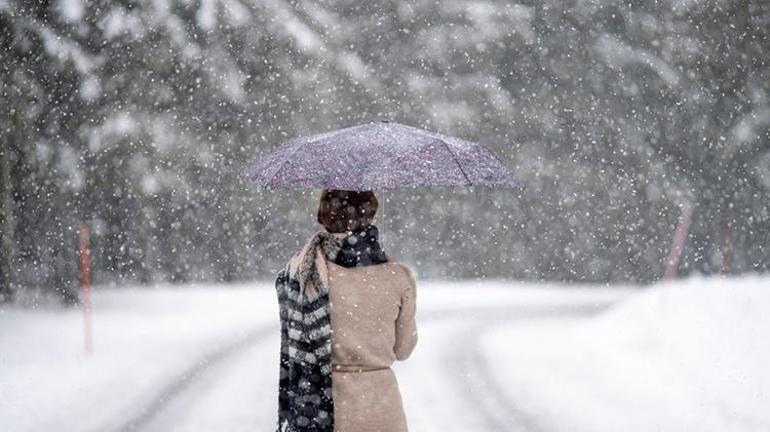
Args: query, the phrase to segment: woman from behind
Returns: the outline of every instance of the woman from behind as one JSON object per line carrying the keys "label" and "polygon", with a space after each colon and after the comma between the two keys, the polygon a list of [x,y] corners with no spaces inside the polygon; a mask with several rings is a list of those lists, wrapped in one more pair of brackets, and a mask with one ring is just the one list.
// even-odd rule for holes
{"label": "woman from behind", "polygon": [[406,360],[417,343],[415,316],[416,282],[410,270],[386,255],[380,246],[377,227],[372,224],[378,205],[374,192],[323,190],[316,219],[324,228],[312,236],[279,274],[276,282],[281,320],[281,344],[278,431],[369,432],[407,432],[407,426],[397,380],[390,366],[397,360]]}

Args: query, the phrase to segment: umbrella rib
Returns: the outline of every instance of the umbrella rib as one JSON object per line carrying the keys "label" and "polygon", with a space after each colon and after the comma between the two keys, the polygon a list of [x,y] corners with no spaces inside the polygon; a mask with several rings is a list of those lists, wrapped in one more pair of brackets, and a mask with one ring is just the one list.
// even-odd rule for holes
{"label": "umbrella rib", "polygon": [[465,171],[460,163],[456,154],[451,147],[451,146],[448,142],[443,140],[444,139],[434,138],[438,141],[442,143],[446,146],[453,158],[461,172],[465,178],[469,186],[473,186],[473,184],[467,175]]}
{"label": "umbrella rib", "polygon": [[286,165],[291,159],[297,151],[301,146],[299,145],[292,150],[290,152],[286,158],[280,165],[278,168],[270,178],[268,182],[267,186],[271,188],[273,187],[273,182],[280,172]]}
{"label": "umbrella rib", "polygon": [[[487,153],[502,166],[509,170],[508,165],[499,157],[491,150],[483,146],[480,146],[481,150]],[[515,177],[511,174],[512,179],[515,184],[515,187],[522,188],[524,188],[523,187]]]}
{"label": "umbrella rib", "polygon": [[[385,128],[386,131],[391,138],[394,142],[398,140],[397,139],[392,133],[390,129]],[[377,132],[380,133],[381,133],[383,129],[378,129]],[[387,189],[383,183],[383,189]]]}
{"label": "umbrella rib", "polygon": [[434,140],[444,144],[447,148],[450,153],[453,157],[458,167],[465,178],[469,186],[473,186],[473,184],[462,166],[459,161],[456,154],[452,149],[451,145],[446,139],[448,136],[438,133],[419,129],[412,126],[401,125],[409,129],[416,130],[420,131],[421,133],[425,133],[429,136]]}

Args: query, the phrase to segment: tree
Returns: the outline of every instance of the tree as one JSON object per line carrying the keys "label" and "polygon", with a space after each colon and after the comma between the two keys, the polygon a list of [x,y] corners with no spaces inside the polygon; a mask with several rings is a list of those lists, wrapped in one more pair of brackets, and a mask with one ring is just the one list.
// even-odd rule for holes
{"label": "tree", "polygon": [[[14,158],[12,154],[13,142],[9,137],[13,125],[0,122],[0,303],[12,301],[14,294],[13,263],[14,259],[14,222],[13,217],[14,213],[13,196],[10,171]],[[0,114],[0,119],[12,118],[8,113]]]}

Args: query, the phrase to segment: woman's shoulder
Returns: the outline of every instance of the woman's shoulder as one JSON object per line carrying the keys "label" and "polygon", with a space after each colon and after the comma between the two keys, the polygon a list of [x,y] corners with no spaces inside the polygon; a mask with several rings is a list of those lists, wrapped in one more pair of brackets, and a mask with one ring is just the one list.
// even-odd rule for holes
{"label": "woman's shoulder", "polygon": [[415,285],[415,279],[414,274],[411,268],[407,265],[388,256],[387,261],[383,264],[390,265],[395,268],[399,269],[400,272],[407,278],[410,285]]}

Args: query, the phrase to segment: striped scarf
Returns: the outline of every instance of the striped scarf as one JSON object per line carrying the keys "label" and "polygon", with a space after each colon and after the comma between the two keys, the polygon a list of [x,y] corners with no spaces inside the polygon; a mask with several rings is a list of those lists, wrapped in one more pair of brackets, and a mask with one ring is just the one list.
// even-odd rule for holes
{"label": "striped scarf", "polygon": [[281,344],[279,385],[278,432],[333,432],[334,428],[331,367],[331,333],[327,260],[334,260],[342,248],[347,234],[318,231],[289,262],[285,268],[279,272],[276,283],[281,321]]}

